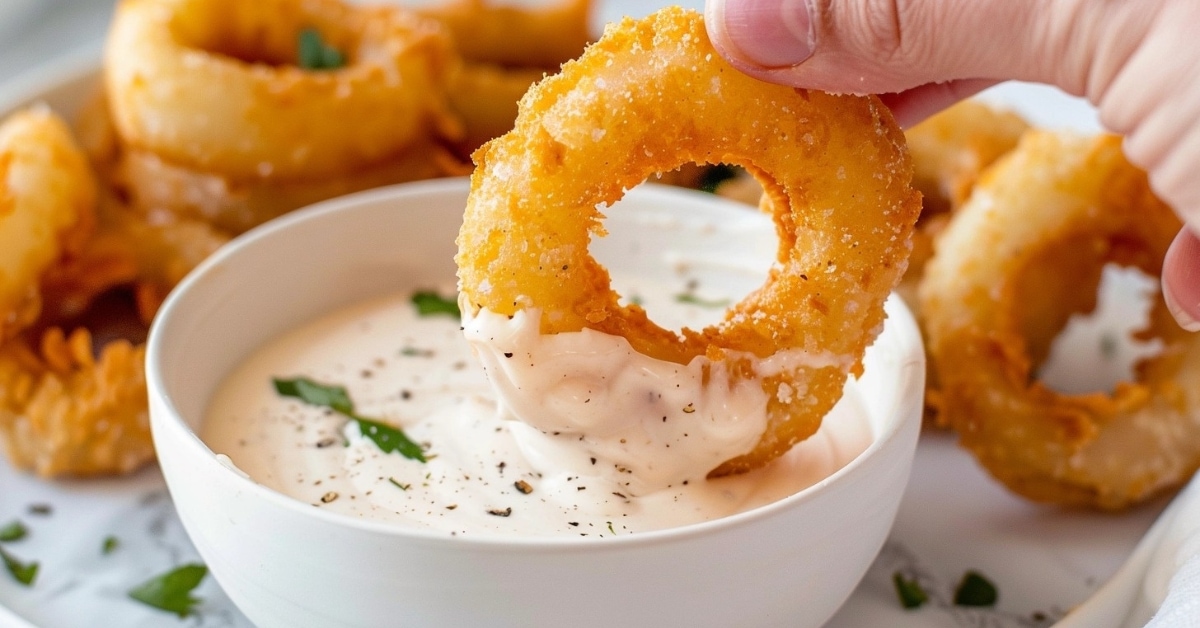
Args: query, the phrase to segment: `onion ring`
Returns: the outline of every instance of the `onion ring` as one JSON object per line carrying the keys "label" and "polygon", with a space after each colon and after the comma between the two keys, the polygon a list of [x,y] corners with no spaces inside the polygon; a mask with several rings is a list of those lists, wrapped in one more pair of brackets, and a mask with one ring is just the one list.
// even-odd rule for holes
{"label": "onion ring", "polygon": [[36,320],[42,306],[38,285],[42,273],[64,255],[78,248],[93,226],[96,187],[86,159],[65,123],[48,109],[36,108],[13,114],[0,125],[0,344]]}
{"label": "onion ring", "polygon": [[147,393],[143,369],[144,348],[121,339],[106,343],[96,358],[91,334],[81,327],[67,336],[58,328],[52,328],[41,337],[40,344],[32,344],[23,336],[0,346],[0,435],[12,464],[27,468],[45,477],[69,475],[84,476],[131,472],[153,459],[154,452],[149,429]]}
{"label": "onion ring", "polygon": [[[355,7],[333,0],[267,0],[231,3],[219,0],[123,0],[118,6],[106,47],[105,82],[118,132],[128,144],[185,167],[239,179],[322,179],[346,174],[391,159],[434,128],[450,133],[450,119],[445,115],[444,83],[455,61],[448,37],[438,23],[397,7]],[[348,57],[348,64],[336,70],[303,70],[295,65],[298,33],[311,26]]]}
{"label": "onion ring", "polygon": [[450,31],[456,49],[466,61],[510,67],[553,69],[565,61],[577,57],[591,40],[589,21],[592,10],[592,0],[562,0],[556,4],[532,9],[491,3],[486,0],[455,0],[417,9],[420,14],[437,20]]}
{"label": "onion ring", "polygon": [[[715,475],[739,472],[764,464],[814,432],[841,394],[848,373],[860,370],[863,352],[882,327],[884,300],[905,269],[912,228],[919,211],[919,196],[910,186],[911,170],[902,135],[886,108],[874,97],[837,96],[767,84],[745,76],[724,62],[709,43],[700,14],[671,7],[642,20],[610,25],[600,40],[524,96],[514,130],[480,148],[459,243],[460,298],[465,319],[482,314],[539,316],[542,336],[590,330],[624,338],[639,355],[676,364],[704,363],[702,389],[724,376],[731,389],[748,382],[762,399],[768,427],[742,450],[711,461]],[[606,271],[588,252],[589,236],[604,234],[597,204],[611,204],[648,176],[690,162],[744,165],[762,184],[781,239],[777,264],[762,287],[728,310],[725,321],[702,331],[669,331],[655,325],[638,305],[620,306]],[[701,411],[687,414],[696,425],[711,417]],[[500,387],[507,406],[523,404]],[[776,370],[755,368],[771,358]]]}
{"label": "onion ring", "polygon": [[1015,492],[1038,501],[1119,510],[1181,483],[1200,466],[1200,341],[1174,325],[1160,296],[1151,311],[1150,326],[1137,335],[1162,340],[1165,350],[1136,364],[1136,381],[1119,384],[1112,393],[1061,394],[1031,376],[1071,313],[1094,309],[1101,269],[1107,262],[1136,267],[1158,277],[1164,252],[1181,225],[1171,209],[1153,195],[1144,173],[1126,162],[1117,137],[1082,138],[1030,131],[1016,148],[987,172],[941,236],[920,287],[921,309],[941,389],[941,418],[960,434],[960,440],[989,472]]}

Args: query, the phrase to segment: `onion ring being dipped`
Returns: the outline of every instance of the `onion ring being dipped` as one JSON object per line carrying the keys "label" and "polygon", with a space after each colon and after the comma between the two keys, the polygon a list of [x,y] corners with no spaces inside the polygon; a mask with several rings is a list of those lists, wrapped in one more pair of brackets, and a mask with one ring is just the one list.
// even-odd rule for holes
{"label": "onion ring being dipped", "polygon": [[63,255],[77,249],[94,224],[94,207],[97,191],[87,160],[64,122],[47,108],[35,108],[13,114],[0,124],[0,344],[32,323],[40,313],[41,301],[38,285],[42,274]]}
{"label": "onion ring being dipped", "polygon": [[1173,322],[1160,296],[1150,311],[1150,324],[1137,338],[1162,340],[1164,351],[1135,365],[1136,381],[1118,384],[1111,393],[1067,394],[1054,391],[1033,376],[1070,314],[1093,310],[1102,267],[1108,263],[1134,267],[1158,277],[1164,252],[1181,225],[1176,215],[1150,191],[1145,174],[1125,161],[1118,137],[1083,138],[1030,131],[1016,149],[985,173],[972,195],[940,237],[920,288],[921,310],[941,390],[941,419],[958,432],[961,442],[989,472],[1015,492],[1037,501],[1119,510],[1183,482],[1200,464],[1200,336],[1185,333]]}
{"label": "onion ring being dipped", "polygon": [[[124,0],[118,5],[106,47],[105,82],[116,126],[125,142],[183,167],[233,178],[324,179],[371,167],[400,154],[416,140],[430,135],[429,129],[447,128],[443,84],[455,61],[448,37],[438,23],[397,7],[358,7],[333,0],[265,0],[233,3],[220,0]],[[297,66],[299,32],[311,28],[347,58],[344,67],[310,71]]]}
{"label": "onion ring being dipped", "polygon": [[[882,327],[884,301],[904,270],[920,201],[910,184],[911,170],[902,135],[886,108],[875,98],[831,95],[765,84],[732,69],[711,47],[700,14],[670,7],[642,20],[610,25],[600,40],[524,96],[514,130],[480,148],[459,243],[460,298],[467,332],[502,399],[519,418],[546,433],[620,432],[616,449],[647,441],[663,445],[649,461],[623,450],[611,454],[616,472],[654,479],[629,487],[633,492],[707,474],[729,474],[761,466],[812,434],[841,394],[848,374],[860,370],[863,352]],[[764,184],[766,208],[776,220],[780,242],[778,261],[763,286],[729,309],[723,322],[703,330],[668,331],[655,325],[638,305],[620,306],[606,270],[588,253],[589,237],[603,234],[598,203],[611,204],[648,176],[689,162],[741,164]],[[562,373],[577,341],[618,343],[574,372]],[[665,365],[670,382],[640,380],[638,367],[619,372],[620,359]],[[548,386],[537,388],[538,372],[520,367],[546,368]],[[712,443],[702,445],[698,434],[715,426]],[[686,426],[673,436],[661,431]]]}

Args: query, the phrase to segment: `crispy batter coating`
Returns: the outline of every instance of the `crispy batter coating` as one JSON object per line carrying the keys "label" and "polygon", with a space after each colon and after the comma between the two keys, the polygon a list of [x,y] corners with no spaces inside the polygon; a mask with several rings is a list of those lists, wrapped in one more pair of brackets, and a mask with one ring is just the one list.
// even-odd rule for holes
{"label": "crispy batter coating", "polygon": [[0,436],[12,463],[47,477],[67,475],[83,476],[131,472],[154,458],[147,411],[147,395],[143,370],[144,348],[119,339],[106,344],[96,357],[90,333],[81,327],[66,337],[60,328],[50,328],[36,345],[23,336],[0,346]]}
{"label": "crispy batter coating", "polygon": [[92,227],[96,187],[86,159],[64,122],[48,109],[36,108],[14,114],[0,123],[0,344],[31,324],[40,312],[41,300],[37,285],[45,270],[65,254],[76,248]]}
{"label": "crispy batter coating", "polygon": [[1107,262],[1136,267],[1157,277],[1165,250],[1180,227],[1178,217],[1151,192],[1145,174],[1125,161],[1118,137],[1085,138],[1030,131],[1016,149],[988,170],[940,238],[919,290],[929,352],[934,358],[942,393],[941,419],[957,431],[962,442],[989,472],[1014,491],[1032,499],[1066,505],[1119,510],[1185,481],[1200,465],[1200,336],[1185,333],[1172,321],[1160,296],[1152,309],[1150,325],[1138,337],[1161,339],[1164,351],[1136,365],[1136,381],[1119,384],[1112,393],[1065,394],[1054,391],[1033,376],[1070,314],[1093,310],[1102,268]]}
{"label": "crispy batter coating", "polygon": [[[902,135],[886,108],[875,98],[830,95],[766,84],[734,70],[711,48],[700,14],[670,7],[640,21],[628,20],[613,26],[576,61],[565,64],[561,73],[543,80],[523,97],[514,131],[479,149],[457,257],[464,310],[511,314],[524,309],[540,310],[544,335],[588,329],[625,337],[636,351],[653,358],[685,364],[697,357],[727,361],[740,378],[757,378],[747,354],[763,358],[791,349],[822,357],[760,379],[767,396],[768,430],[751,452],[724,463],[715,473],[739,472],[764,464],[812,433],[841,394],[848,373],[860,369],[862,353],[883,326],[883,302],[905,269],[913,225],[919,212],[919,195],[910,187],[911,167]],[[620,306],[606,270],[587,252],[590,237],[604,235],[598,204],[611,204],[650,175],[690,162],[742,165],[765,186],[765,208],[774,216],[780,237],[778,262],[764,285],[728,311],[724,322],[703,331],[660,329],[637,305]]]}

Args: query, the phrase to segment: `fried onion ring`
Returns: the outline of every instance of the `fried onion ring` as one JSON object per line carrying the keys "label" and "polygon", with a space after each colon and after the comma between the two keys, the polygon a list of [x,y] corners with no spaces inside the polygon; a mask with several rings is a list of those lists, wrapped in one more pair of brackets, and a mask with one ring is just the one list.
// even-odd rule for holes
{"label": "fried onion ring", "polygon": [[[727,419],[728,408],[699,407],[705,391],[722,387],[755,395],[765,426],[739,451],[720,451],[704,463],[716,474],[738,473],[764,464],[814,432],[843,389],[848,373],[860,370],[863,352],[882,327],[884,301],[904,270],[920,200],[910,185],[911,169],[901,132],[884,106],[874,97],[837,96],[762,83],[731,68],[711,47],[700,15],[676,7],[663,10],[643,20],[610,25],[601,39],[559,73],[542,81],[523,97],[514,130],[478,150],[457,258],[464,318],[537,316],[542,336],[561,337],[582,330],[623,337],[637,354],[678,365],[700,365],[694,380],[698,403],[678,419],[696,425]],[[723,322],[703,330],[670,331],[655,325],[638,305],[620,306],[606,270],[588,252],[589,237],[604,235],[598,203],[611,204],[649,176],[689,162],[742,165],[761,182],[779,233],[778,261],[763,286],[729,309]],[[524,420],[521,408],[542,407],[540,392],[498,385],[502,398]],[[490,349],[500,355],[504,339],[485,339],[479,352],[486,366]],[[494,385],[504,369],[488,368]],[[571,407],[557,406],[553,411],[570,416]]]}
{"label": "fried onion ring", "polygon": [[578,57],[591,39],[589,20],[592,10],[592,0],[561,0],[556,4],[532,9],[506,5],[485,0],[455,0],[417,9],[419,13],[434,19],[446,26],[450,32],[457,50],[467,61],[509,67],[555,69],[564,61]]}
{"label": "fried onion ring", "polygon": [[941,419],[958,432],[961,442],[989,472],[1015,492],[1037,501],[1119,510],[1181,483],[1200,466],[1200,340],[1174,324],[1160,295],[1152,307],[1149,326],[1137,337],[1161,339],[1164,351],[1135,365],[1136,381],[1121,383],[1110,393],[1064,394],[1051,389],[1033,376],[1070,314],[1093,310],[1102,267],[1108,262],[1136,268],[1158,277],[1165,250],[1180,227],[1179,219],[1150,190],[1145,174],[1125,161],[1118,137],[1083,138],[1030,131],[1015,150],[986,172],[972,195],[940,237],[920,288],[921,309],[941,388]]}
{"label": "fried onion ring", "polygon": [[23,336],[0,347],[0,435],[12,463],[47,477],[68,475],[83,476],[131,472],[154,458],[147,409],[148,401],[143,368],[144,348],[121,339],[106,343],[96,357],[91,334],[82,327],[66,336],[60,328],[52,328],[42,336],[39,344],[32,344]]}
{"label": "fried onion ring", "polygon": [[0,344],[36,320],[42,306],[38,286],[42,274],[63,255],[77,248],[93,226],[96,186],[86,159],[66,124],[47,108],[36,108],[13,114],[0,125]]}
{"label": "fried onion ring", "polygon": [[[126,143],[188,168],[234,178],[324,179],[378,164],[400,154],[432,128],[451,131],[445,111],[444,84],[455,60],[448,36],[438,23],[397,7],[357,7],[334,0],[266,0],[232,3],[219,0],[123,0],[118,6],[106,47],[105,81],[117,128]],[[298,33],[305,28],[317,28],[324,40],[347,56],[347,66],[332,70],[307,70],[296,66]]]}

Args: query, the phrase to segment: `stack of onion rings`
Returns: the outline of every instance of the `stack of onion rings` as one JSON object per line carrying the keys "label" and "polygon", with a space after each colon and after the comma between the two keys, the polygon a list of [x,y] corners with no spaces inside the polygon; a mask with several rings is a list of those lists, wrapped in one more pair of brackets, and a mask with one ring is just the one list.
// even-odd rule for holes
{"label": "stack of onion rings", "polygon": [[1108,509],[1120,509],[1181,483],[1200,466],[1200,339],[1175,325],[1160,297],[1153,306],[1149,327],[1138,335],[1163,341],[1163,352],[1136,365],[1136,381],[1119,384],[1112,393],[1066,394],[1056,392],[1032,376],[1070,315],[1094,309],[1101,269],[1107,262],[1134,267],[1158,277],[1165,250],[1181,226],[1173,211],[1151,193],[1145,174],[1125,161],[1118,137],[1080,138],[1030,131],[1016,148],[986,173],[940,237],[920,288],[921,309],[941,390],[941,419],[951,426],[988,471],[1014,491],[1035,500]]}
{"label": "stack of onion rings", "polygon": [[[829,95],[766,84],[735,71],[712,49],[699,14],[669,7],[643,20],[615,24],[577,60],[565,64],[560,74],[543,80],[523,97],[514,130],[479,149],[457,257],[464,317],[484,311],[511,316],[523,311],[540,314],[541,334],[562,334],[586,329],[622,336],[642,355],[679,364],[706,359],[738,378],[760,382],[767,399],[768,429],[750,451],[738,452],[713,471],[720,475],[761,466],[813,433],[839,397],[848,374],[860,368],[863,352],[882,326],[884,300],[904,272],[920,200],[910,185],[911,169],[901,132],[876,98]],[[725,321],[706,330],[673,332],[654,325],[638,305],[620,306],[605,269],[588,253],[589,237],[603,234],[597,204],[611,204],[649,175],[690,162],[743,165],[765,186],[765,208],[774,215],[780,236],[778,263],[762,287],[728,310]],[[755,374],[754,361],[787,354],[798,359],[768,377]]]}

